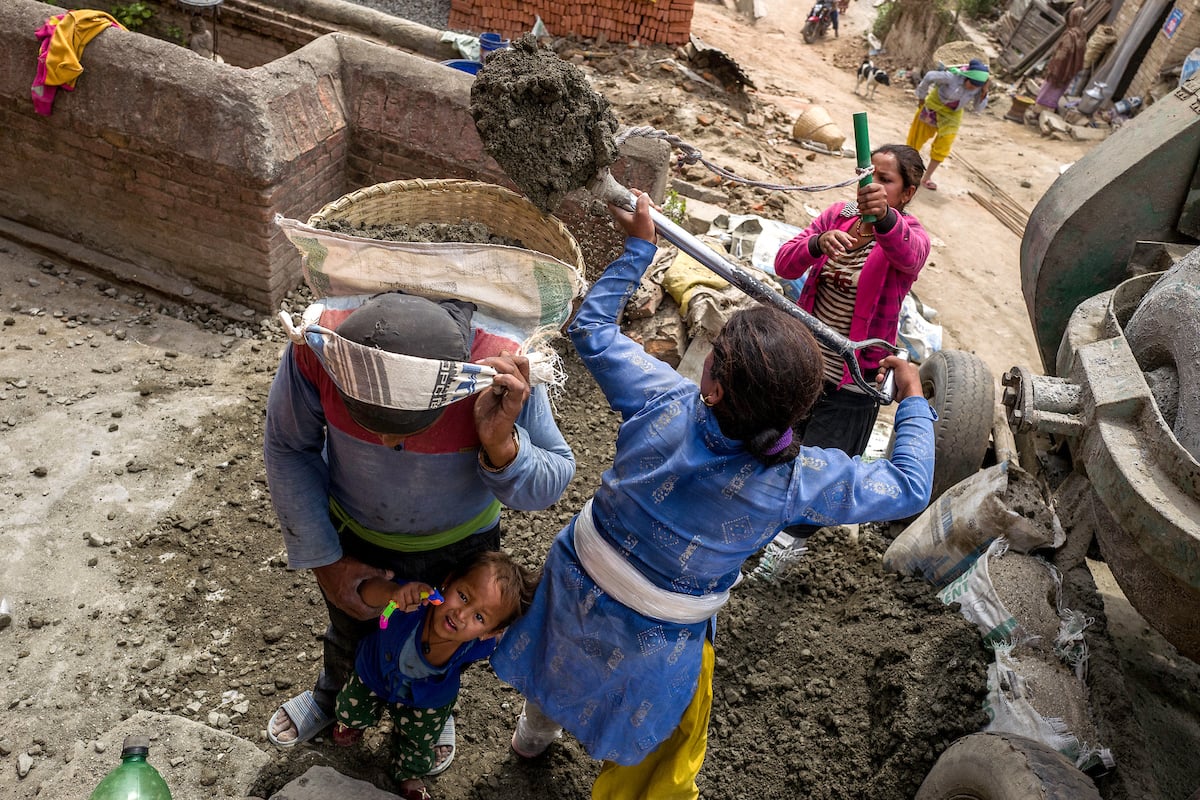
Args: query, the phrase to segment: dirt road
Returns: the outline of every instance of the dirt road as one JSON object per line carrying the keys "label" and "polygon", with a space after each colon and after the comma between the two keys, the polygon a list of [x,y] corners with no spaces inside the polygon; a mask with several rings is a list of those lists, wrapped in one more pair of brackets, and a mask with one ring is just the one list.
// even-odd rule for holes
{"label": "dirt road", "polygon": [[[254,789],[264,795],[316,763],[385,784],[380,739],[369,738],[367,752],[308,746],[281,754],[266,745],[261,728],[278,703],[310,684],[317,668],[324,611],[310,575],[287,572],[263,477],[260,449],[263,405],[282,345],[279,332],[257,319],[219,321],[179,302],[104,282],[80,267],[0,242],[0,526],[0,593],[12,606],[12,625],[0,631],[1,797],[26,800],[68,766],[112,764],[114,753],[96,754],[98,737],[139,708],[184,717],[257,743],[273,759]],[[745,172],[806,185],[848,178],[850,162],[806,152],[787,139],[793,114],[806,103],[821,103],[848,132],[853,111],[868,110],[873,143],[903,140],[914,103],[901,86],[882,87],[872,102],[855,97],[851,72],[866,46],[856,34],[869,23],[869,3],[853,2],[838,38],[804,46],[799,33],[806,5],[774,0],[755,24],[716,4],[697,4],[694,33],[734,56],[758,84],[748,113],[675,80],[610,73],[596,77],[624,124],[656,124]],[[837,543],[806,582],[741,597],[726,617],[712,747],[702,778],[706,798],[790,797],[801,776],[834,793],[839,753],[796,738],[817,726],[823,687],[846,686],[838,593],[854,586],[871,547]],[[1011,365],[1038,363],[1017,276],[1019,239],[966,194],[980,184],[953,158],[939,173],[939,191],[919,193],[911,208],[940,243],[916,290],[938,312],[948,346],[977,352],[997,375]],[[481,669],[469,674],[463,698],[458,761],[433,787],[439,798],[586,797],[597,766],[570,741],[535,768],[513,761],[506,741],[520,699]],[[1197,670],[1145,627],[1109,585],[1106,598],[1156,753],[1156,774],[1166,800],[1185,799],[1200,781],[1189,754],[1198,747]],[[1003,119],[1003,102],[968,122],[954,151],[1029,208],[1084,145],[1051,141]],[[583,502],[610,456],[615,421],[584,375],[575,372],[575,391],[560,408],[561,426],[580,463],[580,473],[559,505],[539,514],[512,516],[506,545],[536,564],[553,534]],[[222,751],[200,750],[157,762],[180,799],[221,797]],[[781,718],[768,658],[786,662],[805,636],[817,638],[830,655],[787,675],[805,700]],[[822,208],[838,196],[787,198],[780,215],[794,224],[807,224],[806,204]],[[774,616],[784,604],[806,627],[776,634]],[[749,194],[738,209],[763,199]]]}

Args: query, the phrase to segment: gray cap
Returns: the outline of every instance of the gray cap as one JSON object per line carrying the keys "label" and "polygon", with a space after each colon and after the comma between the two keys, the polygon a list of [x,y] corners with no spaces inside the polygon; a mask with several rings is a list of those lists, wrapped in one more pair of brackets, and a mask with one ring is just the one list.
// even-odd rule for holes
{"label": "gray cap", "polygon": [[[456,300],[435,301],[401,292],[391,292],[374,296],[348,316],[337,328],[338,335],[350,341],[389,352],[424,358],[463,361],[469,357],[472,334],[471,318],[475,309],[473,304]],[[368,404],[342,394],[349,415],[358,424],[375,433],[394,435],[410,435],[431,426],[439,419],[444,409],[417,411],[387,408]]]}
{"label": "gray cap", "polygon": [[143,755],[147,754],[149,750],[150,741],[148,736],[134,734],[125,737],[122,747],[122,755],[140,754]]}

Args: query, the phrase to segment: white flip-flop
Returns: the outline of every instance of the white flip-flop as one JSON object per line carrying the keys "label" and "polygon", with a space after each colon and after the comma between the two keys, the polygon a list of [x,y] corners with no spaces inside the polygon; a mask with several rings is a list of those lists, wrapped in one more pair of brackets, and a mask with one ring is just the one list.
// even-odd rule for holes
{"label": "white flip-flop", "polygon": [[450,715],[447,720],[434,747],[451,747],[450,755],[443,761],[428,772],[425,776],[430,777],[439,775],[446,771],[453,761],[457,751],[454,715]]}
{"label": "white flip-flop", "polygon": [[[318,706],[311,690],[307,690],[301,694],[283,703],[268,722],[267,731],[268,740],[277,747],[288,748],[310,740],[334,722],[334,718]],[[291,721],[297,732],[296,738],[289,740],[280,740],[272,731],[272,725],[282,711]]]}

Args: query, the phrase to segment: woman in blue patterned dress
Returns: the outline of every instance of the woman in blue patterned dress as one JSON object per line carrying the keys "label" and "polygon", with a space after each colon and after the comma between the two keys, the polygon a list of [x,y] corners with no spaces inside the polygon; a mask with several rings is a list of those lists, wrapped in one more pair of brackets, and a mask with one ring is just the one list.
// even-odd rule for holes
{"label": "woman in blue patterned dress", "polygon": [[543,579],[528,613],[508,629],[491,661],[496,673],[525,696],[526,706],[513,737],[513,749],[525,758],[539,755],[566,727],[593,757],[606,761],[593,787],[593,798],[697,798],[696,779],[704,756],[711,703],[715,614],[740,574],[741,565],[786,526],[799,523],[826,525],[901,518],[918,513],[928,501],[933,465],[933,411],[923,397],[916,367],[895,358],[884,359],[896,376],[895,444],[892,459],[866,464],[839,451],[802,447],[792,429],[809,411],[821,388],[822,363],[819,347],[802,322],[766,305],[735,313],[716,339],[699,386],[652,357],[619,330],[619,316],[655,253],[655,232],[646,195],[639,194],[635,213],[610,209],[627,235],[624,253],[608,267],[586,298],[569,330],[580,356],[622,419],[614,461],[594,496],[556,538],[546,559]]}

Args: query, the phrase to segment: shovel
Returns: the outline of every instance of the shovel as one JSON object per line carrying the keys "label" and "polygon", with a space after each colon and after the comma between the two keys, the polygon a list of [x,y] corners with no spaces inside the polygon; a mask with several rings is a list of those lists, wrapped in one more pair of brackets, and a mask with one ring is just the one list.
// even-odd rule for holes
{"label": "shovel", "polygon": [[[660,212],[651,206],[650,215],[658,233],[688,255],[757,301],[777,308],[797,318],[805,324],[819,343],[842,358],[855,385],[882,405],[889,405],[894,399],[894,377],[889,369],[881,389],[865,379],[856,357],[858,351],[867,347],[882,347],[904,358],[907,351],[885,340],[876,338],[853,342],[807,312],[749,273],[739,265],[715,252]],[[635,210],[636,197],[604,168],[588,186],[588,190],[599,199],[630,211]],[[869,165],[869,148],[866,137],[855,137],[863,145],[859,147],[859,166]],[[867,165],[862,163],[865,148]],[[856,118],[856,134],[860,128]]]}

